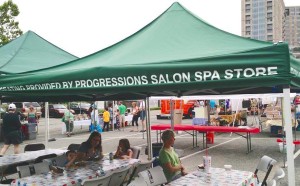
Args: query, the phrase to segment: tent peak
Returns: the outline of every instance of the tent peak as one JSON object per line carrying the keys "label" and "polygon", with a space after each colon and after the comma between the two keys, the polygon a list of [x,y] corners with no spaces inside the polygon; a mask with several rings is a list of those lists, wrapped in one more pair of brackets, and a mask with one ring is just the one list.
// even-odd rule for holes
{"label": "tent peak", "polygon": [[169,8],[167,11],[167,12],[170,11],[184,10],[183,6],[178,2],[174,2]]}

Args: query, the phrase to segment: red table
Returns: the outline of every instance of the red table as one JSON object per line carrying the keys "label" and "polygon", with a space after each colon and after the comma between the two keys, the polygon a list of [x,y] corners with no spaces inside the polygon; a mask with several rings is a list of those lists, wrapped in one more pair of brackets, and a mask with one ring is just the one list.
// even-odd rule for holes
{"label": "red table", "polygon": [[[197,132],[199,132],[203,134],[203,147],[207,149],[207,143],[206,136],[208,132],[230,133],[234,133],[238,135],[239,135],[247,140],[247,152],[248,154],[251,150],[252,152],[251,145],[251,134],[255,134],[260,132],[260,128],[242,127],[237,127],[217,126],[205,126],[185,125],[174,125],[174,130],[177,131],[184,131],[192,135],[193,137],[193,147],[195,147],[194,144],[194,137],[196,137],[196,147],[197,145]],[[158,131],[160,131],[164,130],[171,129],[171,125],[169,124],[154,124],[151,126],[151,130],[157,130],[157,142],[158,140]],[[190,133],[186,131],[191,131],[194,133]],[[241,133],[246,133],[246,135],[240,134]]]}

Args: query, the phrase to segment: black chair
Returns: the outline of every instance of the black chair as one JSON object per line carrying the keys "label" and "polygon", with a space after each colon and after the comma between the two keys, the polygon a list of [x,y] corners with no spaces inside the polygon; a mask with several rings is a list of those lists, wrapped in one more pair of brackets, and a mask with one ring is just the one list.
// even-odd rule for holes
{"label": "black chair", "polygon": [[78,151],[81,144],[70,144],[67,149],[68,150],[72,150],[76,152]]}
{"label": "black chair", "polygon": [[37,143],[35,144],[29,144],[24,147],[24,152],[33,151],[44,150],[45,149],[45,145],[41,143]]}
{"label": "black chair", "polygon": [[48,159],[53,158],[58,156],[55,154],[48,154],[46,155],[40,156],[35,159],[34,163],[39,163],[43,162],[44,159]]}
{"label": "black chair", "polygon": [[29,165],[29,163],[27,162],[22,162],[18,163],[9,165],[5,168],[3,170],[1,173],[2,177],[1,175],[1,179],[0,183],[3,184],[9,184],[15,179],[7,179],[6,176],[11,175],[17,173],[17,166]]}

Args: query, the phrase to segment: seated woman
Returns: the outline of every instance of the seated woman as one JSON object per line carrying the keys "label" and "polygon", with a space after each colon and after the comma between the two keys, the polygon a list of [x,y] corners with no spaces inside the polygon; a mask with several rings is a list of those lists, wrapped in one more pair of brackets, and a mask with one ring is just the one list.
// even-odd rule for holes
{"label": "seated woman", "polygon": [[182,176],[186,175],[185,169],[181,163],[181,162],[173,147],[175,139],[175,135],[173,131],[169,130],[165,130],[167,131],[164,131],[161,138],[162,138],[163,142],[163,146],[159,153],[159,160],[161,167],[162,165],[163,170],[168,182],[172,181]]}
{"label": "seated woman", "polygon": [[130,144],[128,139],[120,139],[119,141],[119,145],[117,150],[114,156],[115,159],[128,159],[132,158],[133,152],[130,147]]}
{"label": "seated woman", "polygon": [[87,141],[83,142],[79,148],[78,152],[77,153],[77,160],[81,161],[88,160],[99,160],[103,158],[102,142],[101,135],[99,132],[95,131],[91,133]]}

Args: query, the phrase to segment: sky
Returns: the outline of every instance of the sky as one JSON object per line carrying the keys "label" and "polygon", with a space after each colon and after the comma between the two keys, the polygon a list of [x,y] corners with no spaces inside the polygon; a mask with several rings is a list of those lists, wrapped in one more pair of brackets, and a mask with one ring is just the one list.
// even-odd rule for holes
{"label": "sky", "polygon": [[[175,0],[13,0],[14,3],[18,5],[20,13],[16,20],[19,21],[21,30],[25,33],[29,30],[34,32],[50,42],[70,53],[79,57],[83,57],[98,51],[120,41],[136,32],[145,26],[169,8]],[[241,35],[241,0],[177,0],[181,5],[202,19],[220,29],[237,35]],[[284,0],[286,6],[300,6],[300,0]],[[0,4],[4,4],[5,0],[0,0]]]}

